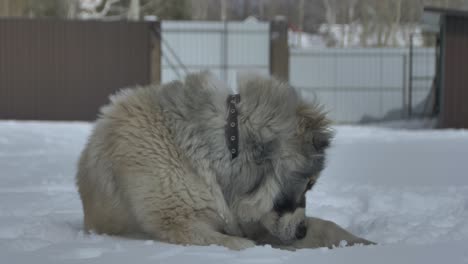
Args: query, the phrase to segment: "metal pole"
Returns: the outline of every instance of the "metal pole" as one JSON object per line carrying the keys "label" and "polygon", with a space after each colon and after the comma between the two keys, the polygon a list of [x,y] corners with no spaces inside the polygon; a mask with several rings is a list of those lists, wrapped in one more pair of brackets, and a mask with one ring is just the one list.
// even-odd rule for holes
{"label": "metal pole", "polygon": [[413,39],[414,35],[412,32],[410,35],[410,41],[409,60],[409,76],[408,95],[408,118],[411,118],[412,114],[412,102],[413,82]]}
{"label": "metal pole", "polygon": [[228,22],[225,20],[224,19],[223,26],[222,45],[221,50],[222,48],[221,54],[222,66],[222,78],[227,84],[228,80]]}
{"label": "metal pole", "polygon": [[403,61],[402,84],[402,109],[401,113],[402,117],[408,118],[405,112],[405,111],[407,108],[407,56],[405,53],[402,57]]}
{"label": "metal pole", "polygon": [[228,82],[228,34],[227,7],[228,9],[227,3],[228,5],[227,0],[221,0],[221,19],[223,22],[223,27],[221,41],[221,73],[223,81]]}

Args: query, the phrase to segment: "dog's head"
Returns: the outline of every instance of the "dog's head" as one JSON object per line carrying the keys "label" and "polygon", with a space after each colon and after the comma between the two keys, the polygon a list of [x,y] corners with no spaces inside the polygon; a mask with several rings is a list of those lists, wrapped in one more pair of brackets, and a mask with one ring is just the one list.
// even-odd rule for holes
{"label": "dog's head", "polygon": [[326,149],[331,137],[329,123],[324,114],[316,105],[304,102],[293,88],[277,80],[257,75],[246,76],[238,81],[240,100],[238,106],[239,151],[236,159],[231,159],[231,152],[227,147],[225,130],[227,111],[226,101],[228,93],[227,89],[221,89],[222,83],[208,73],[187,76],[186,82],[172,82],[159,91],[159,99],[174,136],[175,141],[192,161],[194,166],[203,167],[202,172],[213,171],[222,190],[226,202],[242,226],[260,224],[284,244],[305,236],[307,230],[303,223],[305,216],[305,194],[313,185],[324,167]]}
{"label": "dog's head", "polygon": [[264,226],[270,233],[285,243],[300,239],[306,235],[307,229],[304,224],[306,203],[305,198],[306,192],[312,188],[324,167],[325,159],[325,150],[329,145],[331,134],[329,123],[324,114],[317,105],[304,102],[292,87],[273,79],[255,76],[244,80],[239,87],[241,99],[239,106],[239,156],[234,160],[233,173],[225,194],[239,220],[244,223],[257,222]]}

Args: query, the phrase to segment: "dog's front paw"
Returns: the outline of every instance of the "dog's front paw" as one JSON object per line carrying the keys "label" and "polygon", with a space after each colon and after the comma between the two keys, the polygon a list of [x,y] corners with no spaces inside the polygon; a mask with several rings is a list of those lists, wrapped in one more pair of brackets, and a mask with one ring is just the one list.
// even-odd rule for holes
{"label": "dog's front paw", "polygon": [[236,237],[227,237],[223,242],[223,246],[233,250],[241,250],[253,247],[257,245],[252,241],[247,239]]}
{"label": "dog's front paw", "polygon": [[372,245],[377,244],[373,242],[356,236],[341,227],[334,222],[312,217],[307,218],[308,231],[306,236],[302,239],[295,242],[293,246],[297,248],[309,248],[326,247],[331,248],[338,247],[351,246],[360,244],[365,245]]}
{"label": "dog's front paw", "polygon": [[346,245],[345,246],[362,245],[376,245],[377,243],[361,238],[357,237],[353,239],[351,239],[348,241],[346,241]]}

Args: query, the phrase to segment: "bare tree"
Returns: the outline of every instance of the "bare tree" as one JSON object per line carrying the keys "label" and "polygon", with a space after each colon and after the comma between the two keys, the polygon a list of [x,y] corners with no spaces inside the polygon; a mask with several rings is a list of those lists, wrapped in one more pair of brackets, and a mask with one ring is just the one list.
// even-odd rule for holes
{"label": "bare tree", "polygon": [[191,18],[194,20],[206,20],[208,19],[209,1],[210,0],[191,0],[190,3]]}
{"label": "bare tree", "polygon": [[326,17],[326,21],[329,25],[333,25],[336,24],[337,20],[338,6],[339,4],[337,0],[323,0],[323,3],[325,7]]}
{"label": "bare tree", "polygon": [[127,19],[129,20],[133,20],[135,21],[140,19],[140,0],[130,0],[129,6],[127,12]]}
{"label": "bare tree", "polygon": [[227,20],[227,16],[228,6],[227,0],[220,0],[221,2],[220,15],[220,19],[221,21],[225,21]]}
{"label": "bare tree", "polygon": [[298,28],[299,32],[298,39],[298,47],[302,47],[302,35],[304,20],[304,0],[300,0],[299,2],[298,11]]}
{"label": "bare tree", "polygon": [[0,16],[10,16],[10,1],[8,0],[1,0],[0,3]]}
{"label": "bare tree", "polygon": [[342,12],[344,13],[344,18],[342,21],[343,26],[341,27],[342,31],[342,46],[344,46],[346,42],[347,43],[352,43],[355,37],[356,32],[357,33],[355,21],[355,10],[357,3],[358,0],[348,0],[347,4],[342,6],[345,8]]}
{"label": "bare tree", "polygon": [[401,20],[401,14],[402,0],[394,0],[394,17],[389,36],[392,47],[397,45],[397,40],[396,35],[398,30],[400,26]]}
{"label": "bare tree", "polygon": [[[356,20],[356,8],[359,0],[349,0],[345,1],[333,0],[323,0],[323,5],[325,8],[325,19],[327,27],[325,32],[328,36],[327,45],[333,46],[337,44],[342,47],[346,46],[347,44],[351,42],[356,38],[357,30],[355,22]],[[338,39],[333,39],[334,35],[339,33]]]}
{"label": "bare tree", "polygon": [[331,39],[332,31],[332,27],[336,25],[337,20],[338,6],[338,1],[336,0],[323,0],[323,4],[325,8],[325,15],[326,27],[325,32],[327,39],[326,41],[328,46],[333,46],[335,45],[334,41],[335,41],[332,37]]}
{"label": "bare tree", "polygon": [[78,18],[78,15],[80,11],[80,1],[78,0],[63,0],[61,1],[57,1],[58,15],[65,18],[70,19],[74,19]]}
{"label": "bare tree", "polygon": [[81,14],[80,13],[81,18],[88,19],[104,19],[110,15],[113,10],[114,7],[120,3],[120,0],[105,0],[100,4],[102,5],[94,5],[87,6],[83,8]]}

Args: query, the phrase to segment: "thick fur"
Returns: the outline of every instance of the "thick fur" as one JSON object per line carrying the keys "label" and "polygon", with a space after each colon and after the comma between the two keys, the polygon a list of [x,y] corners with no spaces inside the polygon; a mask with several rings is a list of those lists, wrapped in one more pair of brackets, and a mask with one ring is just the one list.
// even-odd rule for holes
{"label": "thick fur", "polygon": [[111,103],[104,107],[80,159],[76,179],[83,205],[85,229],[100,233],[115,234],[144,233],[156,239],[172,243],[200,245],[218,244],[234,249],[240,249],[253,246],[256,239],[252,227],[262,227],[286,246],[297,241],[299,226],[304,227],[305,192],[313,185],[324,165],[324,152],[331,136],[325,116],[315,105],[304,103],[292,87],[271,78],[256,76],[247,76],[240,80],[239,91],[242,100],[238,106],[239,118],[239,156],[233,160],[226,145],[225,130],[227,112],[226,99],[229,93],[225,86],[208,73],[188,75],[184,82],[177,81],[161,86],[149,86],[124,90],[111,97]]}

